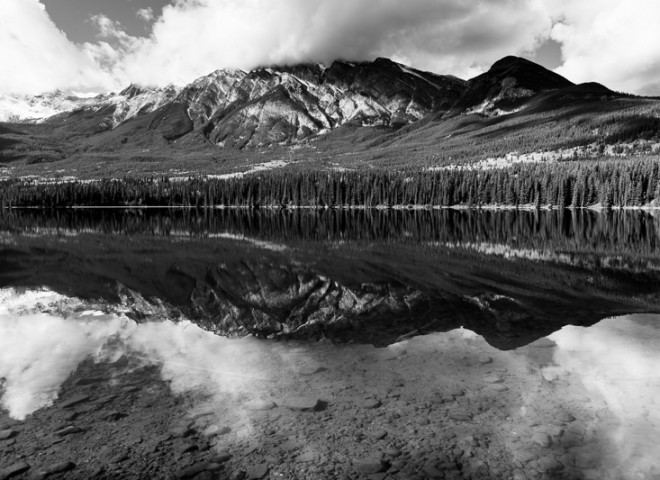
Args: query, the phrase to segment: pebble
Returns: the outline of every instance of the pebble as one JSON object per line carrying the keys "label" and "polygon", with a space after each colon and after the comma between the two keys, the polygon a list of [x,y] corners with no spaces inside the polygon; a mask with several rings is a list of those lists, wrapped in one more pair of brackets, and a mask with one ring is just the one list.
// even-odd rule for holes
{"label": "pebble", "polygon": [[74,411],[71,412],[63,416],[63,420],[66,422],[70,422],[76,419],[79,415],[79,413]]}
{"label": "pebble", "polygon": [[206,409],[200,410],[192,414],[191,417],[194,420],[214,415],[216,411],[212,408],[208,408]]}
{"label": "pebble", "polygon": [[0,471],[0,480],[4,480],[20,474],[25,472],[31,468],[27,463],[23,462],[18,462],[7,467]]}
{"label": "pebble", "polygon": [[82,432],[82,430],[74,426],[68,426],[66,427],[61,429],[54,432],[54,434],[60,437],[68,436],[69,435]]}
{"label": "pebble", "polygon": [[500,383],[498,384],[492,384],[488,386],[489,389],[498,392],[503,392],[509,390],[506,386]]}
{"label": "pebble", "polygon": [[489,364],[493,362],[492,357],[485,355],[483,355],[478,357],[478,362],[483,365]]}
{"label": "pebble", "polygon": [[106,377],[88,377],[84,378],[80,378],[74,381],[73,384],[77,386],[81,386],[90,385],[95,383],[99,383],[107,381],[109,379]]}
{"label": "pebble", "polygon": [[316,460],[317,456],[315,453],[311,452],[306,452],[302,454],[301,454],[296,457],[295,461],[299,463],[307,463],[312,462]]}
{"label": "pebble", "polygon": [[87,395],[77,395],[65,401],[60,404],[60,407],[64,409],[72,408],[73,407],[89,400],[91,398]]}
{"label": "pebble", "polygon": [[376,399],[366,399],[363,403],[363,408],[368,409],[373,409],[377,408],[381,406],[381,404],[380,400]]}
{"label": "pebble", "polygon": [[255,401],[250,401],[243,404],[243,408],[249,411],[263,411],[270,410],[276,407],[276,405],[273,401],[263,400],[253,400]]}
{"label": "pebble", "polygon": [[287,408],[291,410],[297,410],[301,411],[308,410],[320,410],[322,403],[318,398],[312,397],[301,397],[288,397],[284,399],[280,402],[280,406]]}
{"label": "pebble", "polygon": [[566,424],[576,421],[575,417],[568,413],[564,412],[557,417],[556,421],[561,424]]}
{"label": "pebble", "polygon": [[42,478],[58,473],[69,471],[75,469],[76,465],[72,462],[68,461],[61,462],[55,463],[39,471],[37,475]]}
{"label": "pebble", "polygon": [[17,434],[17,432],[13,430],[9,429],[5,430],[0,431],[0,440],[6,440],[11,438]]}
{"label": "pebble", "polygon": [[226,462],[231,459],[231,454],[227,452],[220,451],[212,455],[209,459],[210,463],[220,464]]}
{"label": "pebble", "polygon": [[390,457],[395,458],[400,456],[402,452],[399,449],[391,447],[392,448],[386,448],[384,451],[385,454]]}
{"label": "pebble", "polygon": [[327,369],[322,366],[323,365],[312,364],[308,364],[300,367],[297,371],[300,375],[306,376],[310,376],[324,371]]}
{"label": "pebble", "polygon": [[503,383],[504,381],[502,377],[498,375],[489,375],[483,378],[484,383],[490,384],[494,384]]}
{"label": "pebble", "polygon": [[563,465],[559,461],[553,457],[546,456],[537,460],[537,465],[538,463],[539,469],[543,472],[555,472],[559,470],[563,469]]}
{"label": "pebble", "polygon": [[372,457],[368,457],[353,461],[354,468],[360,473],[365,474],[373,474],[382,472],[387,469],[387,464],[379,458]]}
{"label": "pebble", "polygon": [[542,432],[547,434],[551,436],[561,436],[561,435],[564,431],[564,429],[559,426],[545,426],[541,428]]}
{"label": "pebble", "polygon": [[182,469],[178,471],[174,474],[177,479],[185,479],[192,478],[205,471],[208,469],[209,465],[208,463],[202,463],[194,465]]}
{"label": "pebble", "polygon": [[105,420],[113,422],[126,417],[128,416],[128,414],[116,411],[110,411],[103,417]]}
{"label": "pebble", "polygon": [[266,463],[263,463],[247,468],[245,477],[249,480],[257,480],[263,478],[268,474],[269,468]]}
{"label": "pebble", "polygon": [[184,443],[186,444],[182,444],[178,450],[179,455],[182,455],[190,452],[199,450],[199,448],[197,445],[189,443]]}
{"label": "pebble", "polygon": [[432,479],[443,479],[444,477],[444,473],[438,469],[433,465],[428,465],[423,468],[423,470],[424,474],[428,477]]}
{"label": "pebble", "polygon": [[95,404],[100,407],[112,402],[113,401],[118,397],[114,394],[110,394],[100,398],[95,401]]}
{"label": "pebble", "polygon": [[516,469],[513,473],[513,480],[528,480],[528,478],[522,470]]}
{"label": "pebble", "polygon": [[551,444],[551,440],[550,436],[544,433],[538,432],[532,436],[532,442],[544,448],[548,448]]}
{"label": "pebble", "polygon": [[174,439],[175,438],[184,438],[188,436],[193,432],[189,426],[181,425],[173,427],[169,430]]}
{"label": "pebble", "polygon": [[379,430],[381,429],[377,430],[376,430],[371,433],[371,437],[377,440],[379,440],[384,438],[387,436],[388,432],[384,430]]}
{"label": "pebble", "polygon": [[452,420],[457,421],[471,421],[472,417],[468,414],[462,413],[451,413],[447,416]]}
{"label": "pebble", "polygon": [[203,435],[208,437],[225,435],[231,432],[231,428],[226,426],[211,425],[205,429],[202,433]]}
{"label": "pebble", "polygon": [[126,452],[122,452],[112,457],[108,460],[108,463],[113,464],[117,464],[125,461],[128,460],[129,456]]}

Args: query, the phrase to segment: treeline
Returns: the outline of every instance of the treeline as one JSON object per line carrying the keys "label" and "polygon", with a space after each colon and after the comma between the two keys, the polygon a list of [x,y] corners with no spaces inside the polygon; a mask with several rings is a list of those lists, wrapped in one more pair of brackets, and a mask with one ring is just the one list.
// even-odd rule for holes
{"label": "treeline", "polygon": [[418,206],[489,206],[584,207],[599,205],[603,207],[628,207],[660,204],[660,160],[652,158],[647,159],[514,164],[508,168],[481,170],[392,171],[380,170],[356,171],[320,171],[294,172],[280,170],[228,179],[194,177],[176,181],[166,178],[127,178],[119,180],[77,181],[41,183],[37,181],[9,180],[0,183],[0,202],[3,207],[36,207],[51,208],[81,206],[122,206],[203,207],[228,206],[259,208],[267,206],[284,207],[395,207]]}
{"label": "treeline", "polygon": [[440,210],[326,209],[319,210],[303,209],[276,210],[272,209],[159,209],[143,210],[105,209],[83,210],[61,209],[55,210],[20,209],[0,211],[0,231],[15,234],[63,236],[82,233],[87,234],[117,235],[123,237],[185,237],[204,239],[228,234],[233,236],[294,245],[298,242],[350,242],[447,245],[454,246],[506,245],[513,249],[586,254],[624,255],[657,257],[660,246],[660,224],[651,213],[640,211],[611,211],[604,213],[587,210],[522,211],[462,210],[444,209]]}

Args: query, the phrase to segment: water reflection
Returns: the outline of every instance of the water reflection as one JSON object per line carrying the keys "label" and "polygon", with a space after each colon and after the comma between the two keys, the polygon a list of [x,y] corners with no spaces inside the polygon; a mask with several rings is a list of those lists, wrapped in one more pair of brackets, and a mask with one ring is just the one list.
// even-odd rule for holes
{"label": "water reflection", "polygon": [[254,334],[365,342],[384,345],[412,335],[449,330],[464,326],[478,333],[499,348],[516,348],[554,331],[566,324],[589,325],[607,316],[660,311],[660,257],[657,250],[657,222],[651,213],[640,211],[595,212],[585,211],[327,210],[146,210],[11,210],[0,215],[0,286],[46,287],[68,295],[125,304],[133,318],[166,318],[181,313],[206,329],[223,335]]}
{"label": "water reflection", "polygon": [[616,211],[598,212],[589,210],[561,211],[389,210],[250,210],[236,209],[214,210],[100,210],[24,210],[4,211],[0,216],[0,231],[22,234],[67,235],[86,233],[161,236],[184,236],[203,237],[215,234],[227,234],[278,242],[371,242],[416,244],[437,243],[455,245],[503,245],[515,249],[646,256],[657,256],[660,245],[660,223],[652,213],[644,211]]}
{"label": "water reflection", "polygon": [[[259,341],[254,339],[231,340],[213,335],[187,322],[136,323],[116,312],[96,312],[96,305],[48,292],[3,290],[0,317],[0,377],[4,378],[2,403],[14,418],[26,418],[27,429],[47,405],[60,402],[60,387],[70,375],[81,377],[67,388],[66,395],[88,383],[79,367],[89,356],[108,372],[87,393],[94,399],[107,396],[122,375],[140,365],[156,365],[172,392],[183,397],[194,431],[189,438],[205,437],[216,450],[232,450],[231,468],[238,469],[267,458],[281,459],[271,465],[271,475],[293,478],[333,478],[341,474],[354,475],[364,459],[377,457],[377,467],[389,472],[389,478],[431,477],[437,472],[461,478],[521,478],[651,479],[660,474],[657,462],[660,442],[660,357],[660,315],[613,317],[589,328],[567,327],[523,348],[506,352],[491,347],[483,338],[466,329],[420,336],[378,350],[371,346]],[[77,423],[95,410],[82,407]],[[147,383],[133,389],[153,389]],[[115,366],[130,358],[121,370]],[[121,428],[131,429],[127,420]]]}

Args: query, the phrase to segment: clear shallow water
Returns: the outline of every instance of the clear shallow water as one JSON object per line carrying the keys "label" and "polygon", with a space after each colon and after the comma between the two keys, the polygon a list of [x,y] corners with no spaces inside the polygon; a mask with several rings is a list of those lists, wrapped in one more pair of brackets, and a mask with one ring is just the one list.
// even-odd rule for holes
{"label": "clear shallow water", "polygon": [[[305,454],[322,464],[331,461],[350,472],[351,459],[400,448],[406,465],[389,462],[391,478],[404,478],[431,465],[459,465],[462,478],[512,478],[652,479],[660,474],[658,462],[660,451],[660,350],[660,315],[636,315],[606,319],[588,328],[568,326],[527,346],[505,352],[493,348],[480,336],[465,329],[420,336],[379,349],[370,346],[226,339],[204,331],[189,322],[136,323],[119,313],[98,312],[88,303],[46,291],[0,291],[0,376],[3,380],[2,405],[13,418],[24,420],[58,402],[62,385],[90,357],[107,372],[103,381],[109,385],[128,370],[153,364],[172,393],[189,399],[185,409],[209,438],[212,448],[236,451],[252,444],[256,449],[238,459],[249,464],[252,456],[281,455],[278,445],[263,453],[263,441],[273,431],[294,431],[306,439],[291,458],[270,471],[290,474],[298,456]],[[331,423],[300,420],[300,413],[291,418],[286,407],[287,399],[301,397],[322,400],[324,418]],[[278,405],[264,411],[254,411],[255,401]],[[219,438],[211,433],[227,426],[232,432]],[[377,408],[366,408],[369,401],[377,401]]]}
{"label": "clear shallow water", "polygon": [[[255,465],[268,465],[270,478],[363,478],[357,465],[366,458],[385,472],[380,478],[655,479],[659,476],[660,406],[660,315],[622,315],[633,312],[660,312],[660,231],[654,216],[646,212],[323,211],[34,211],[5,212],[0,218],[0,376],[2,383],[0,437],[5,426],[20,432],[0,441],[0,470],[20,456],[40,469],[47,458],[78,460],[72,478],[91,478],[93,465],[104,464],[106,478],[161,478],[186,465],[208,460],[210,452],[232,452],[220,478]],[[279,340],[223,338],[208,331],[269,334]],[[51,440],[52,431],[67,425],[82,427],[78,435]],[[167,433],[182,421],[195,432],[182,439]],[[211,447],[181,456],[180,451],[191,442]],[[70,410],[62,405],[81,395],[88,398]],[[318,409],[302,412],[290,406],[311,403]],[[109,461],[128,454],[129,468]],[[285,341],[283,331],[298,333]]]}

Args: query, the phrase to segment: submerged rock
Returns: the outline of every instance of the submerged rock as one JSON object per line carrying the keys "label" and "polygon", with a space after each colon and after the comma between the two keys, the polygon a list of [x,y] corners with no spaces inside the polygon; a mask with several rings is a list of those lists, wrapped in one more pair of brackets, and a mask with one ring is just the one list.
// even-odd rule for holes
{"label": "submerged rock", "polygon": [[373,474],[383,472],[388,468],[388,464],[379,458],[373,457],[366,457],[360,459],[354,460],[353,464],[357,472],[364,474]]}
{"label": "submerged rock", "polygon": [[297,396],[295,397],[287,397],[283,399],[279,402],[279,405],[285,408],[292,410],[302,410],[300,411],[309,410],[320,410],[322,406],[322,402],[318,398],[310,397]]}
{"label": "submerged rock", "polygon": [[21,474],[25,472],[30,469],[30,465],[24,462],[17,462],[1,470],[0,471],[0,480],[8,479]]}
{"label": "submerged rock", "polygon": [[273,401],[267,400],[253,400],[243,404],[243,409],[250,411],[260,411],[271,410],[277,406]]}

